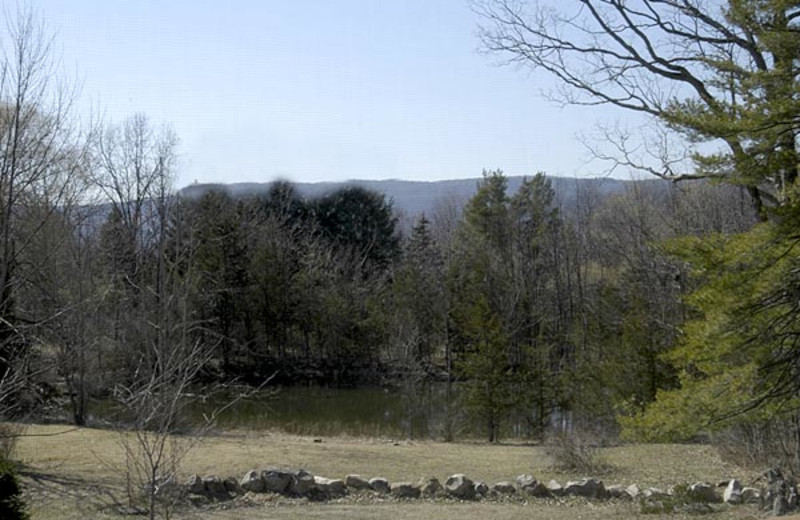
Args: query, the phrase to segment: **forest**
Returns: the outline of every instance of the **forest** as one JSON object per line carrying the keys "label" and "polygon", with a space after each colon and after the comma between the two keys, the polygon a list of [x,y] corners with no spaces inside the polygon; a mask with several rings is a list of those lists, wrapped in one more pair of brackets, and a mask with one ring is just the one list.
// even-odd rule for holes
{"label": "forest", "polygon": [[[777,444],[782,458],[800,461],[797,404],[798,339],[797,168],[797,8],[784,2],[734,2],[716,19],[691,2],[667,2],[644,12],[617,1],[587,2],[574,36],[594,41],[588,48],[566,42],[553,32],[562,15],[529,23],[514,3],[496,0],[475,3],[485,22],[481,35],[486,50],[554,75],[572,89],[564,102],[608,104],[647,115],[684,140],[676,158],[660,148],[672,141],[656,138],[651,151],[608,128],[614,154],[594,150],[598,158],[672,182],[631,184],[627,192],[606,196],[584,188],[569,207],[561,206],[545,173],[533,173],[513,192],[501,170],[485,170],[473,196],[462,206],[444,200],[431,214],[415,215],[409,232],[401,232],[392,202],[379,192],[351,186],[316,197],[302,197],[290,182],[276,182],[266,195],[234,197],[219,189],[189,197],[175,190],[180,136],[138,113],[123,121],[81,121],[72,113],[75,92],[56,83],[49,40],[33,15],[13,21],[0,87],[0,419],[17,419],[62,405],[76,425],[86,425],[93,400],[112,400],[127,411],[134,428],[148,429],[163,404],[217,385],[413,386],[433,381],[460,388],[458,405],[483,424],[486,439],[497,442],[514,422],[514,435],[540,439],[559,416],[562,429],[651,441],[703,440],[721,432],[754,442],[754,452]],[[576,68],[589,55],[603,66]],[[663,37],[683,43],[672,46],[650,45]]]}

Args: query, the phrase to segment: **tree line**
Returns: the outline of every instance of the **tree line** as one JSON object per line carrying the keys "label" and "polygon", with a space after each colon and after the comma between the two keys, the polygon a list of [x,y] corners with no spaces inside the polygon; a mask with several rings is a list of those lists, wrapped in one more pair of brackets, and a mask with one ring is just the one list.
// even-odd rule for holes
{"label": "tree line", "polygon": [[[215,191],[191,200],[174,193],[177,135],[138,114],[120,123],[82,124],[71,115],[72,91],[56,86],[49,44],[34,16],[14,20],[0,78],[0,395],[4,417],[33,407],[36,383],[55,376],[62,383],[76,423],[86,422],[89,398],[108,395],[133,404],[165,374],[196,383],[237,379],[256,384],[272,376],[336,385],[437,380],[460,386],[464,406],[484,423],[488,439],[496,440],[511,421],[536,436],[556,419],[573,427],[598,423],[646,439],[687,439],[723,425],[736,425],[757,438],[774,419],[794,421],[797,416],[797,112],[797,8],[790,2],[631,2],[588,0],[541,11],[523,2],[488,0],[473,4],[486,21],[482,34],[486,49],[553,75],[565,85],[563,102],[608,105],[645,114],[661,125],[651,139],[615,127],[602,132],[611,152],[595,149],[598,158],[677,182],[669,185],[636,184],[625,194],[604,198],[588,190],[572,208],[559,207],[546,175],[534,175],[512,194],[501,171],[487,171],[463,210],[445,203],[433,214],[420,216],[408,236],[400,236],[390,200],[368,190],[349,188],[306,201],[287,183],[277,183],[266,197],[232,198]],[[575,29],[566,39],[557,32],[566,20]]]}

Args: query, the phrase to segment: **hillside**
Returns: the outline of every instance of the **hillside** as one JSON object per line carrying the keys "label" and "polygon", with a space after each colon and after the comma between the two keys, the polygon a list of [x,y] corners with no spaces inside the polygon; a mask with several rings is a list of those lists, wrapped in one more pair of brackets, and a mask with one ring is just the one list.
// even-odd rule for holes
{"label": "hillside", "polygon": [[[445,203],[455,202],[459,207],[475,193],[479,178],[467,178],[454,180],[430,181],[378,180],[379,181],[358,180],[336,183],[331,182],[311,183],[293,183],[299,192],[306,198],[315,198],[348,185],[357,185],[382,193],[393,202],[394,209],[398,214],[412,217],[424,213],[429,215],[433,214],[438,206]],[[595,178],[583,179],[559,177],[550,177],[556,196],[557,205],[569,212],[580,198],[603,198],[611,194],[620,193],[635,182],[663,183],[657,180],[637,181],[629,181],[610,178]],[[262,194],[268,191],[272,183],[199,184],[193,184],[182,189],[181,194],[188,197],[197,197],[209,190],[223,190],[234,196],[249,196]],[[525,177],[508,177],[509,194],[515,192]]]}

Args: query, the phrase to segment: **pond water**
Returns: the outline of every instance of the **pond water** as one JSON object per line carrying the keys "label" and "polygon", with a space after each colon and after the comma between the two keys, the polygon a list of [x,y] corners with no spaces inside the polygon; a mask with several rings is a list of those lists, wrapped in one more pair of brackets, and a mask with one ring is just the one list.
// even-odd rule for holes
{"label": "pond water", "polygon": [[[450,433],[470,436],[477,434],[464,421],[456,390],[451,395],[451,405],[448,411],[446,384],[432,384],[411,392],[393,388],[357,388],[289,387],[262,391],[240,399],[219,415],[218,426],[225,428],[274,429],[305,435],[327,435],[344,434],[362,436],[400,438],[443,438],[458,424],[458,430]],[[199,418],[230,401],[231,395],[221,394],[205,401],[193,403],[191,412]]]}

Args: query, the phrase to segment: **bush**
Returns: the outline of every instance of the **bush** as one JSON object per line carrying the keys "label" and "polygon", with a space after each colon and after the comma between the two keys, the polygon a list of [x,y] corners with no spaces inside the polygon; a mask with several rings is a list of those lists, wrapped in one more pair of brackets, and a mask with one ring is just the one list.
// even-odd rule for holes
{"label": "bush", "polygon": [[10,462],[6,460],[0,460],[0,518],[7,520],[27,520],[29,517],[24,503],[22,499],[22,491],[18,481],[14,465]]}
{"label": "bush", "polygon": [[597,475],[609,472],[613,467],[603,460],[600,450],[601,443],[591,439],[589,435],[578,433],[560,433],[547,437],[545,444],[547,453],[552,460],[553,469],[557,471],[583,474],[588,475]]}
{"label": "bush", "polygon": [[800,418],[795,415],[785,417],[775,417],[761,421],[753,421],[731,426],[713,435],[712,442],[723,460],[744,467],[760,470],[767,468],[779,468],[791,475],[800,476]]}

